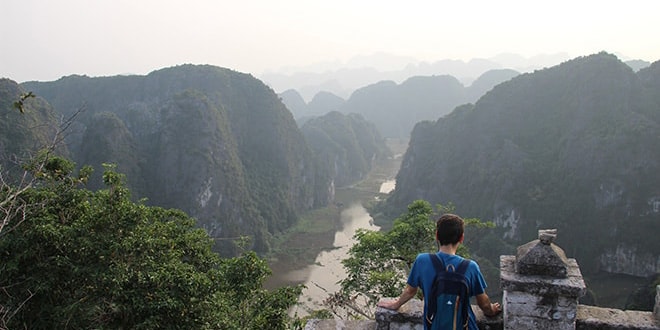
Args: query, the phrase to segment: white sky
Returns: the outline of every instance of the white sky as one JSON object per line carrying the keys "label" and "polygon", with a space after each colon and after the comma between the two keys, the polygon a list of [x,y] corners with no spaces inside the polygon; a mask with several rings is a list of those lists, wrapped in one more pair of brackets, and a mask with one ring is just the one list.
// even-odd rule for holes
{"label": "white sky", "polygon": [[185,63],[212,64],[258,75],[265,71],[275,71],[284,66],[302,66],[325,61],[346,61],[354,56],[382,52],[425,60],[486,58],[502,53],[515,53],[528,57],[541,54],[568,53],[571,57],[592,54],[603,50],[623,57],[655,61],[660,59],[660,1],[650,0],[607,1],[567,0],[540,1],[534,0],[418,0],[401,1],[334,0],[324,1],[302,0],[215,0],[0,0],[0,75],[20,82],[28,80],[54,80],[69,73],[96,76],[132,73],[145,74],[153,70]]}

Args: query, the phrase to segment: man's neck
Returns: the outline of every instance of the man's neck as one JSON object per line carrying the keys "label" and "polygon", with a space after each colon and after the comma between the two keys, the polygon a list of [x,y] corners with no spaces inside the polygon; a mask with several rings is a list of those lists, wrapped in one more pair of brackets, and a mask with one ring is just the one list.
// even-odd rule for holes
{"label": "man's neck", "polygon": [[447,254],[454,255],[455,255],[458,248],[458,244],[454,245],[449,244],[447,245],[442,245],[439,247],[439,251]]}

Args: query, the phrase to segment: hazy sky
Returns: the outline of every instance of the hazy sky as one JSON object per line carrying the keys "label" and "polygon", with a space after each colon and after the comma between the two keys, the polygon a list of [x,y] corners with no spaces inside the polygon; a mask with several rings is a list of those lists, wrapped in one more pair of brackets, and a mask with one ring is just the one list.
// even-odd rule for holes
{"label": "hazy sky", "polygon": [[258,75],[265,71],[275,71],[284,66],[302,66],[325,61],[346,61],[355,56],[382,52],[425,60],[486,58],[502,53],[515,53],[525,56],[565,52],[574,57],[604,51],[619,54],[624,59],[632,58],[653,61],[660,59],[660,1],[650,0],[607,1],[565,0],[542,1],[534,0],[466,0],[398,1],[334,0],[324,1],[302,0],[236,1],[212,0],[0,0],[0,75],[20,82],[28,80],[54,80],[69,73],[96,76],[132,73],[145,74],[156,69],[185,63],[212,64]]}

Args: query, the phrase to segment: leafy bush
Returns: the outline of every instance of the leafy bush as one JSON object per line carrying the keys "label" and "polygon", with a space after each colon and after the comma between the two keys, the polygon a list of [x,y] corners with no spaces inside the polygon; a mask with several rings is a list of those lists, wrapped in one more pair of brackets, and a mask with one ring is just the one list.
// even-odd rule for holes
{"label": "leafy bush", "polygon": [[[130,192],[124,185],[123,176],[108,167],[103,176],[107,189],[94,192],[81,188],[89,171],[76,178],[68,174],[72,164],[60,157],[48,162],[48,172],[59,175],[42,175],[38,185],[22,193],[20,201],[27,206],[25,216],[12,219],[0,238],[0,327],[39,329],[67,328],[194,329],[254,329],[259,328],[286,329],[291,321],[287,313],[288,308],[296,303],[301,287],[289,287],[271,291],[262,290],[263,281],[271,273],[265,262],[249,251],[235,258],[223,259],[211,251],[212,240],[205,231],[194,227],[194,220],[179,210],[145,206],[130,200]],[[0,201],[4,199],[7,190],[0,190]]]}

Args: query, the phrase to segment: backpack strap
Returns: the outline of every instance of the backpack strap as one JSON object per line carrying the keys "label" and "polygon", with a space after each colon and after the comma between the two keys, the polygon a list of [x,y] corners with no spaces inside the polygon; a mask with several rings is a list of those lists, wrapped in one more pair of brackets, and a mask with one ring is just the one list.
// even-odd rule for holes
{"label": "backpack strap", "polygon": [[[471,308],[470,305],[469,300],[468,301],[464,302],[462,306],[464,318],[463,323],[465,330],[466,328],[467,330],[469,321],[468,322],[469,316],[468,309]],[[456,272],[462,274],[460,275],[465,275],[465,273],[470,263],[470,259],[463,259],[463,261],[461,262],[456,270]],[[468,290],[467,294],[468,298],[469,299],[470,295],[470,286],[466,289]]]}
{"label": "backpack strap", "polygon": [[[440,258],[434,253],[429,253],[429,257],[434,267],[436,274],[438,274],[445,269],[444,263],[441,258]],[[427,303],[425,305],[427,316],[425,320],[426,324],[425,328],[430,328],[432,323],[432,318],[429,318],[428,314],[436,309],[436,299],[430,299],[427,307]]]}
{"label": "backpack strap", "polygon": [[[429,253],[430,258],[437,273],[441,270],[445,270],[445,266],[444,263],[441,258],[436,255],[438,254],[433,253]],[[454,271],[460,274],[465,275],[465,274],[470,263],[470,259],[463,259],[459,265]]]}
{"label": "backpack strap", "polygon": [[463,259],[456,270],[456,272],[462,274],[464,276],[470,263],[470,260],[468,259]]}
{"label": "backpack strap", "polygon": [[430,258],[433,264],[437,274],[438,273],[441,271],[445,270],[444,261],[443,263],[442,259],[437,256],[437,254],[433,253],[429,253]]}

